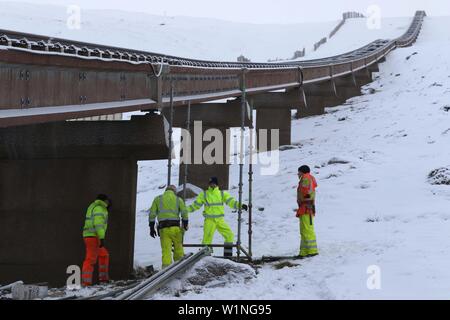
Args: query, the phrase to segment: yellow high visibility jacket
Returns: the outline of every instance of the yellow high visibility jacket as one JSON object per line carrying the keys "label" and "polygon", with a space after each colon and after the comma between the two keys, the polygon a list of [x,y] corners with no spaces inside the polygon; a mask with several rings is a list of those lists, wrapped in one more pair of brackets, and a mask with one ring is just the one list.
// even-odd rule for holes
{"label": "yellow high visibility jacket", "polygon": [[108,223],[108,213],[107,206],[105,202],[100,200],[97,200],[91,204],[87,209],[85,222],[83,230],[83,238],[92,237],[97,237],[101,240],[105,239]]}
{"label": "yellow high visibility jacket", "polygon": [[203,214],[205,218],[217,218],[224,217],[225,213],[224,205],[227,205],[231,208],[237,210],[241,208],[241,204],[238,203],[228,192],[222,191],[218,187],[214,188],[210,188],[204,192],[200,193],[195,201],[192,205],[188,207],[188,212],[193,212],[199,210],[204,205],[204,212]]}
{"label": "yellow high visibility jacket", "polygon": [[150,223],[155,222],[157,217],[158,222],[167,221],[180,221],[180,215],[183,220],[188,221],[188,213],[186,210],[185,202],[172,191],[168,189],[164,194],[159,196],[155,198],[150,209],[150,214],[149,219]]}

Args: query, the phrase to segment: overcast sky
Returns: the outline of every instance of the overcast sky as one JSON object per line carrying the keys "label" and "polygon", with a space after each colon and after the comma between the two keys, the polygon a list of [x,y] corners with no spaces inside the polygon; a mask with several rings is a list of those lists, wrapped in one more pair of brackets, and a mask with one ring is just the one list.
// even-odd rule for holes
{"label": "overcast sky", "polygon": [[450,15],[450,0],[20,0],[19,2],[25,2],[37,4],[78,5],[83,9],[102,9],[102,8],[144,12],[160,15],[178,16],[206,17],[234,21],[256,23],[295,23],[307,21],[325,21],[338,19],[343,11],[357,11],[365,14],[369,6],[378,5],[381,9],[382,17],[410,16],[418,9],[425,9],[429,15]]}

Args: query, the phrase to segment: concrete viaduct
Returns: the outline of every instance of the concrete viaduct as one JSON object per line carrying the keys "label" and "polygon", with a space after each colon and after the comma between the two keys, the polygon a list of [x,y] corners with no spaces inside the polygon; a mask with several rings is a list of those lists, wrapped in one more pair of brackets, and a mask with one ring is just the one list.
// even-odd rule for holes
{"label": "concrete viaduct", "polygon": [[[113,279],[128,278],[133,269],[137,174],[137,162],[141,160],[167,159],[169,153],[167,113],[170,105],[174,107],[173,126],[185,128],[187,104],[191,106],[191,120],[202,120],[204,128],[217,128],[222,131],[241,124],[241,100],[244,95],[257,112],[256,129],[280,129],[280,145],[291,145],[291,110],[296,110],[299,118],[322,114],[325,108],[340,105],[348,99],[361,94],[361,87],[372,81],[372,73],[378,71],[378,66],[393,49],[413,45],[420,32],[426,12],[418,11],[406,33],[395,40],[377,40],[355,51],[324,59],[276,64],[237,63],[202,61],[34,35],[0,30],[0,283],[22,280],[29,282],[49,282],[57,286],[65,283],[67,266],[82,263],[84,252],[81,231],[87,206],[99,192],[109,194],[114,201],[108,236],[108,244],[111,254],[111,275]],[[214,173],[228,186],[229,165],[188,165],[188,182],[205,188],[205,179]],[[130,121],[67,121],[75,119],[123,113],[132,111],[147,111],[146,115],[133,117]],[[228,99],[227,103],[213,103],[223,99]]]}

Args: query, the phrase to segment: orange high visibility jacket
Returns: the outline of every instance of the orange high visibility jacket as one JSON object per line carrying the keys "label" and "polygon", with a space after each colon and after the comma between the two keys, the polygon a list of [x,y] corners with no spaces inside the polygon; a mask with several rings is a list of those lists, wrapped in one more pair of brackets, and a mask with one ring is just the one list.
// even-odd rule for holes
{"label": "orange high visibility jacket", "polygon": [[297,214],[298,217],[307,214],[315,216],[315,203],[316,189],[318,185],[315,178],[310,174],[304,174],[299,183],[297,191],[297,200],[299,207]]}

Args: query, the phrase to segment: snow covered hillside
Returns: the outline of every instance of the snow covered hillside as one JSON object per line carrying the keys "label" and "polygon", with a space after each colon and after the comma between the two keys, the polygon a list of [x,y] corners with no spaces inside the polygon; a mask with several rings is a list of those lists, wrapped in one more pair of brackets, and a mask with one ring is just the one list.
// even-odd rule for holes
{"label": "snow covered hillside", "polygon": [[354,19],[348,19],[342,28],[337,32],[335,36],[330,39],[316,51],[307,50],[307,55],[299,60],[315,59],[328,57],[355,50],[373,41],[380,39],[393,39],[398,37],[406,31],[411,23],[413,17],[405,17],[403,18],[387,18],[381,19],[381,24],[379,29],[372,29],[367,26],[367,19],[362,18]]}
{"label": "snow covered hillside", "polygon": [[107,10],[81,10],[81,30],[70,30],[67,26],[67,8],[62,6],[41,6],[18,3],[0,2],[0,12],[3,18],[0,23],[0,29],[10,29],[102,44],[111,45],[191,58],[234,61],[242,54],[254,61],[264,61],[277,58],[292,58],[295,51],[300,50],[304,47],[312,47],[314,42],[329,33],[338,22],[336,21],[316,23],[308,23],[292,25],[264,25],[235,23],[212,19],[183,17],[168,17],[137,13]]}
{"label": "snow covered hillside", "polygon": [[[67,27],[68,12],[66,6],[35,5],[18,2],[6,2],[0,1],[1,22],[0,28],[102,44],[123,47],[198,59],[235,61],[242,54],[255,62],[265,62],[269,59],[291,59],[296,51],[305,48],[307,53],[311,52],[315,42],[328,35],[339,21],[311,23],[302,23],[290,25],[264,25],[226,22],[221,20],[181,17],[168,17],[108,10],[81,10],[81,30],[72,30]],[[361,24],[364,19],[358,22],[352,20],[342,30],[345,35],[339,39],[339,44],[335,45],[338,41],[333,40],[311,56],[313,57],[323,51],[325,56],[334,51],[345,52],[349,48],[355,49],[369,43],[368,39],[397,37],[409,26],[410,18],[383,20],[382,29],[374,33]],[[350,39],[351,43],[342,42],[342,39]]]}
{"label": "snow covered hillside", "polygon": [[[254,195],[256,207],[264,208],[263,212],[255,211],[254,250],[256,256],[269,255],[293,255],[298,253],[299,245],[298,221],[295,217],[297,176],[296,171],[299,165],[306,163],[312,166],[319,183],[316,228],[321,256],[299,262],[299,266],[275,270],[270,264],[263,267],[257,276],[224,283],[219,289],[209,287],[183,293],[180,298],[199,299],[410,299],[428,298],[448,299],[450,290],[450,263],[448,256],[450,249],[450,185],[432,185],[428,177],[433,170],[450,166],[450,64],[447,53],[450,49],[450,35],[438,31],[450,29],[450,18],[426,18],[421,36],[414,47],[395,50],[380,67],[380,71],[375,82],[366,86],[364,95],[347,101],[345,105],[331,109],[325,115],[293,121],[293,138],[296,148],[281,152],[280,172],[274,176],[261,176],[257,170]],[[136,260],[138,264],[160,264],[159,242],[148,237],[146,209],[154,196],[160,193],[157,187],[165,182],[166,162],[141,163],[140,171],[137,220]],[[201,242],[202,222],[201,212],[191,215],[192,228],[186,235],[186,242]],[[368,290],[367,285],[367,268],[374,265],[381,269],[381,290]],[[175,290],[188,287],[188,278],[183,278],[159,298],[164,299],[173,298]],[[237,195],[238,167],[232,167],[232,194]],[[228,211],[226,218],[236,231],[236,215]],[[176,168],[174,177],[179,176]],[[334,157],[341,161],[331,161]]]}

